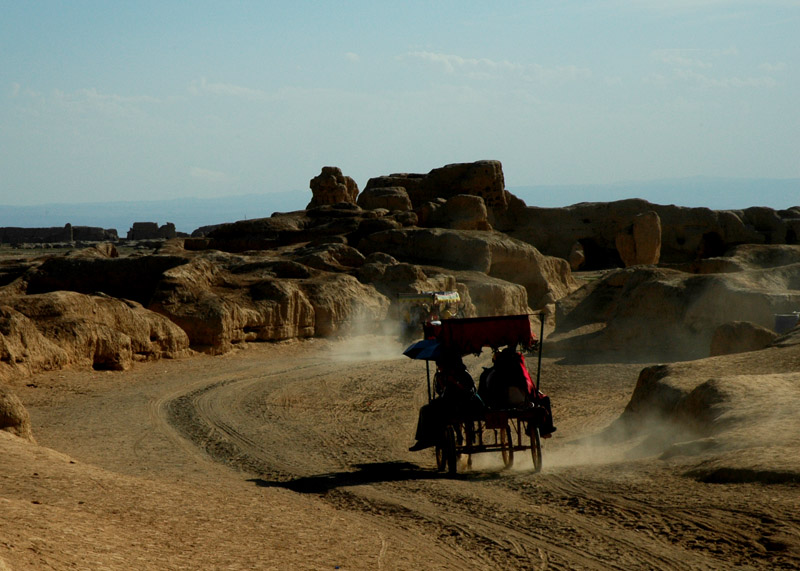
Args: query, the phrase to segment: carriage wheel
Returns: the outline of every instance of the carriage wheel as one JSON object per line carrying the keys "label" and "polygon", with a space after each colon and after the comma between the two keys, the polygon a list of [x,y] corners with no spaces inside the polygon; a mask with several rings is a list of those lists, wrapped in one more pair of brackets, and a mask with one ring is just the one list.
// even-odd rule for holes
{"label": "carriage wheel", "polygon": [[455,428],[451,425],[448,425],[445,431],[443,447],[443,457],[446,464],[448,474],[455,474],[457,471],[456,437]]}
{"label": "carriage wheel", "polygon": [[438,471],[444,471],[446,468],[446,459],[445,448],[443,444],[437,444],[435,448],[436,463]]}
{"label": "carriage wheel", "polygon": [[530,446],[533,463],[534,472],[540,472],[542,467],[542,452],[539,428],[529,424],[528,428],[530,433]]}
{"label": "carriage wheel", "polygon": [[447,471],[452,474],[457,471],[457,465],[456,444],[457,438],[455,429],[452,425],[448,425],[445,429],[441,442],[435,446],[435,453],[437,468],[440,471]]}
{"label": "carriage wheel", "polygon": [[500,429],[500,442],[502,458],[505,468],[509,468],[513,465],[514,457],[514,451],[512,434],[510,426],[507,423],[505,427]]}

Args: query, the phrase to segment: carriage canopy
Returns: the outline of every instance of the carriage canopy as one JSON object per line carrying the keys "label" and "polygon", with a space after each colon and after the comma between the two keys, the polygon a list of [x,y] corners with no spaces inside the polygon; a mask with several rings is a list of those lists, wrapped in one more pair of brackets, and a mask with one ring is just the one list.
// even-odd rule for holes
{"label": "carriage canopy", "polygon": [[538,341],[532,331],[529,316],[525,315],[500,316],[454,319],[446,319],[439,322],[426,323],[423,328],[425,339],[408,347],[403,354],[414,359],[435,360],[444,352],[466,355],[480,353],[484,347],[495,348],[519,345],[523,348],[532,348]]}

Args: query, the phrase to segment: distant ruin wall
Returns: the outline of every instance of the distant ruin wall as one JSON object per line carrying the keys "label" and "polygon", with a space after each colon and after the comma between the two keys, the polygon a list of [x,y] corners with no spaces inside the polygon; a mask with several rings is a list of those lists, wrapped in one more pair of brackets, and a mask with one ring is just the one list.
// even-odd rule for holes
{"label": "distant ruin wall", "polygon": [[118,241],[118,234],[116,229],[105,229],[97,227],[77,226],[67,224],[63,227],[39,228],[0,227],[0,243],[12,244],[35,243],[49,243],[83,241]]}
{"label": "distant ruin wall", "polygon": [[103,229],[98,227],[78,226],[73,226],[72,228],[74,241],[93,242],[103,242],[110,241],[115,242],[119,240],[117,229]]}
{"label": "distant ruin wall", "polygon": [[177,237],[177,232],[174,223],[169,222],[159,227],[157,223],[153,222],[134,222],[127,234],[127,240],[138,240],[157,239],[161,238],[166,239],[171,239]]}
{"label": "distant ruin wall", "polygon": [[73,240],[72,227],[68,223],[65,227],[41,228],[29,228],[7,227],[0,228],[0,242],[12,244],[25,243],[71,242]]}

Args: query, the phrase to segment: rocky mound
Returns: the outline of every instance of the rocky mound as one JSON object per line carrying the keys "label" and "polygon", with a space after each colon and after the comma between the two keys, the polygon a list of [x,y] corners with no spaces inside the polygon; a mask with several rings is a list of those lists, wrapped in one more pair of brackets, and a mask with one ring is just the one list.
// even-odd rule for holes
{"label": "rocky mound", "polygon": [[704,481],[725,482],[729,481],[800,482],[800,419],[796,412],[800,404],[800,344],[795,342],[758,351],[712,358],[692,362],[648,367],[641,372],[631,399],[623,414],[604,434],[605,438],[618,439],[638,438],[642,443],[633,453],[641,455],[660,455],[662,459],[673,459],[687,464],[687,474]]}
{"label": "rocky mound", "polygon": [[316,269],[314,265],[330,267],[351,263],[353,259],[363,263],[363,256],[348,257],[348,253],[335,246],[332,250],[305,252],[307,265],[273,256],[247,256],[214,252],[202,253],[187,263],[165,272],[153,295],[150,307],[168,318],[187,332],[193,347],[214,353],[226,352],[235,344],[247,341],[268,341],[330,335],[346,332],[357,327],[375,325],[386,317],[389,300],[372,287],[366,286],[349,274]]}
{"label": "rocky mound", "polygon": [[34,442],[29,414],[18,397],[0,384],[0,431],[4,431]]}
{"label": "rocky mound", "polygon": [[[568,263],[562,259],[544,256],[531,246],[498,233],[491,232],[411,228],[385,231],[373,234],[359,244],[359,249],[365,253],[382,252],[397,258],[420,264],[433,265],[455,270],[469,270],[483,273],[491,277],[522,285],[527,291],[529,305],[534,308],[541,308],[562,297],[576,288]],[[481,315],[492,315],[486,311]]]}
{"label": "rocky mound", "polygon": [[484,160],[471,163],[457,163],[434,169],[426,174],[414,174],[402,173],[376,177],[369,180],[363,191],[368,194],[376,192],[376,189],[402,188],[408,196],[413,208],[422,208],[428,203],[435,203],[440,199],[446,201],[459,195],[467,195],[481,198],[491,213],[500,213],[506,210],[513,198],[505,188],[504,175],[500,161],[492,160]]}
{"label": "rocky mound", "polygon": [[[720,273],[692,274],[674,269],[650,267],[635,267],[608,272],[557,303],[556,332],[551,338],[551,348],[576,359],[615,359],[641,361],[672,361],[708,357],[712,338],[719,327],[730,322],[749,322],[766,329],[773,329],[776,314],[790,313],[800,307],[800,264],[776,265],[783,261],[792,262],[800,250],[799,246],[783,246],[777,256],[767,256],[765,249],[757,256],[752,249],[735,249],[727,257],[715,260],[728,271]],[[764,267],[758,266],[758,260],[762,260]]]}
{"label": "rocky mound", "polygon": [[[370,179],[363,192],[336,167],[325,167],[310,183],[312,198],[306,210],[205,228],[202,237],[161,242],[158,253],[122,256],[112,244],[76,250],[67,255],[10,261],[0,266],[0,299],[4,328],[2,369],[20,373],[80,363],[95,367],[126,368],[132,360],[179,354],[187,345],[213,353],[224,353],[239,343],[332,335],[378,328],[401,315],[396,294],[440,290],[458,290],[467,315],[508,314],[544,310],[558,325],[551,346],[573,357],[654,360],[706,357],[713,336],[723,325],[741,321],[770,329],[773,315],[798,309],[798,238],[800,208],[777,212],[762,208],[727,212],[653,205],[639,199],[550,210],[530,207],[507,191],[500,161],[449,164],[425,174],[393,174]],[[611,271],[577,291],[571,267],[630,267]],[[729,338],[724,351],[745,349]],[[730,246],[739,245],[727,255],[719,256]]]}
{"label": "rocky mound", "polygon": [[763,349],[772,343],[778,337],[778,333],[766,328],[750,322],[736,321],[720,325],[715,331],[711,340],[710,356],[713,356],[752,351]]}
{"label": "rocky mound", "polygon": [[[793,245],[798,243],[800,236],[800,206],[780,211],[759,207],[733,211],[716,211],[705,208],[691,208],[672,205],[656,205],[640,199],[629,199],[605,203],[582,203],[564,208],[549,208],[527,207],[520,201],[512,201],[500,219],[494,221],[495,227],[513,237],[534,245],[544,254],[568,259],[576,243],[580,245],[586,257],[581,269],[593,270],[624,266],[623,258],[630,249],[630,243],[624,238],[633,234],[631,228],[644,213],[655,213],[660,227],[659,261],[666,263],[686,263],[701,259],[720,256],[735,246],[743,244]],[[623,244],[618,248],[621,236]]]}
{"label": "rocky mound", "polygon": [[44,293],[5,299],[4,316],[7,326],[2,338],[5,344],[2,364],[13,370],[18,365],[24,366],[28,372],[58,368],[70,364],[89,366],[96,369],[125,370],[136,360],[148,360],[180,356],[188,350],[189,340],[184,331],[164,317],[146,309],[136,302],[99,295],[92,296],[68,291]]}
{"label": "rocky mound", "polygon": [[19,293],[30,294],[46,293],[60,290],[91,294],[100,292],[113,297],[137,301],[143,305],[148,305],[152,293],[164,272],[187,262],[186,256],[163,255],[162,254],[120,257],[106,257],[98,254],[96,248],[90,248],[87,252],[81,251],[62,256],[48,258],[18,277],[16,282],[8,285],[16,288]]}
{"label": "rocky mound", "polygon": [[69,361],[67,353],[52,340],[45,337],[30,319],[18,311],[6,305],[0,305],[0,379],[7,379],[13,376],[27,376],[38,371],[58,369],[66,365]]}

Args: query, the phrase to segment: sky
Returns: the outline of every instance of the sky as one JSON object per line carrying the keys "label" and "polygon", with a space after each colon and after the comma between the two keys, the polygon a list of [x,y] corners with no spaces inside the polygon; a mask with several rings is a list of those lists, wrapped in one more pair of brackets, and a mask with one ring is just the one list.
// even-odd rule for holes
{"label": "sky", "polygon": [[0,1],[0,205],[17,205],[220,197],[290,191],[309,193],[309,181],[326,165],[338,166],[363,189],[369,178],[397,172],[424,172],[451,163],[490,159],[501,160],[507,186],[605,184],[691,177],[800,178],[800,0],[751,0],[435,1],[237,2],[181,1]]}

